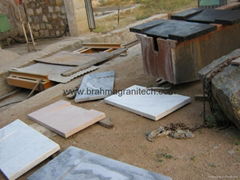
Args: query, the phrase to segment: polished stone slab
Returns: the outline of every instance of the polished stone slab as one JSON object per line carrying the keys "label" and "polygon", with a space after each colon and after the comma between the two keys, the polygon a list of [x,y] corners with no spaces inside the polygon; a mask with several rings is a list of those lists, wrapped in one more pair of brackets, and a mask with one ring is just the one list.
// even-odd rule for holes
{"label": "polished stone slab", "polygon": [[212,31],[216,29],[217,28],[213,25],[199,23],[182,21],[174,20],[167,20],[166,22],[158,26],[152,28],[145,31],[144,32],[146,35],[154,37],[160,37],[166,39],[170,39],[180,41],[194,39],[192,38],[198,37]]}
{"label": "polished stone slab", "polygon": [[130,31],[135,32],[136,32],[147,35],[153,37],[158,38],[158,37],[166,39],[170,39],[179,41],[188,40],[194,38],[212,31],[216,29],[217,28],[213,25],[199,23],[182,21],[174,20],[162,20],[158,22],[152,24],[148,23],[147,23],[130,28]]}
{"label": "polished stone slab", "polygon": [[129,111],[145,117],[156,121],[179,109],[180,108],[191,102],[191,98],[189,97],[176,94],[169,95],[167,94],[159,94],[161,93],[146,88],[141,86],[134,85],[119,93],[111,96],[105,99],[106,103]]}
{"label": "polished stone slab", "polygon": [[49,129],[66,138],[70,137],[72,135],[105,118],[105,113],[100,112],[95,110],[89,110],[72,105],[70,104],[72,103],[65,101],[61,100],[56,102],[38,110],[29,114],[27,116],[41,125],[44,126]]}
{"label": "polished stone slab", "polygon": [[190,17],[199,13],[204,10],[200,8],[192,8],[190,9],[189,9],[179,12],[175,14],[171,15],[171,19],[181,20],[185,20]]}
{"label": "polished stone slab", "polygon": [[152,28],[161,24],[167,21],[162,19],[161,19],[159,20],[155,20],[145,23],[141,24],[131,28],[130,29],[131,32],[142,33],[144,33],[145,30]]}
{"label": "polished stone slab", "polygon": [[240,10],[226,10],[210,9],[206,9],[197,14],[186,19],[189,21],[193,22],[210,23],[225,24],[230,25],[228,24],[233,24],[240,23]]}
{"label": "polished stone slab", "polygon": [[0,129],[0,169],[3,174],[9,179],[15,179],[19,177],[35,166],[37,165],[59,150],[60,146],[37,131],[27,125],[20,120],[15,120],[15,121],[4,127]]}
{"label": "polished stone slab", "polygon": [[107,72],[102,72],[85,75],[80,85],[78,92],[76,93],[75,102],[83,102],[87,101],[96,100],[102,99],[110,95],[112,95],[112,93],[114,85],[115,72],[113,71],[109,71]]}
{"label": "polished stone slab", "polygon": [[70,147],[62,153],[30,176],[29,175],[28,180],[54,180],[52,179],[59,180],[171,180],[171,178],[163,175],[152,172],[118,161],[87,151],[74,147]]}

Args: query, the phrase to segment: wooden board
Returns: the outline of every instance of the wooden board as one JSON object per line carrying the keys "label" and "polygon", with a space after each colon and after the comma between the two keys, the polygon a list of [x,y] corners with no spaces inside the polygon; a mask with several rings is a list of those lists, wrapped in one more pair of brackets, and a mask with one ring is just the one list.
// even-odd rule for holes
{"label": "wooden board", "polygon": [[49,80],[47,75],[42,75],[30,73],[22,72],[11,71],[9,76],[6,79],[8,84],[12,86],[29,89],[33,89],[34,88],[39,84],[39,86],[35,89],[38,91],[40,91],[44,90],[53,86],[53,83]]}

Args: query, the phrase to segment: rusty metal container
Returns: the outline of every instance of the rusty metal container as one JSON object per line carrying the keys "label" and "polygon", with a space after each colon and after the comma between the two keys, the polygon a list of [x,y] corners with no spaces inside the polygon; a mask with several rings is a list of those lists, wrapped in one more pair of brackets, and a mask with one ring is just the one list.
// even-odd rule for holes
{"label": "rusty metal container", "polygon": [[[227,11],[228,17],[221,12],[216,11],[217,15],[220,14],[221,18],[210,17],[209,19],[205,17],[206,13],[200,16],[206,22],[196,24],[196,28],[189,28],[191,33],[192,29],[195,34],[192,35],[188,33],[188,28],[181,30],[179,30],[171,25],[164,29],[163,23],[165,23],[164,20],[157,20],[149,23],[136,26],[130,29],[131,31],[136,33],[137,37],[141,44],[144,67],[147,74],[157,78],[161,78],[173,84],[180,84],[194,81],[199,79],[198,72],[200,69],[209,64],[214,60],[240,47],[240,25],[238,20],[240,19],[240,11],[234,11],[234,13]],[[199,11],[195,9],[178,14],[178,17],[182,18],[180,22],[196,23],[190,18],[201,12],[204,10]],[[203,31],[197,31],[200,24],[205,24],[214,25],[216,29],[206,29]],[[173,21],[172,19],[167,21]],[[218,24],[215,24],[217,20]],[[160,34],[160,37],[156,36]],[[199,17],[199,15],[195,17]]]}

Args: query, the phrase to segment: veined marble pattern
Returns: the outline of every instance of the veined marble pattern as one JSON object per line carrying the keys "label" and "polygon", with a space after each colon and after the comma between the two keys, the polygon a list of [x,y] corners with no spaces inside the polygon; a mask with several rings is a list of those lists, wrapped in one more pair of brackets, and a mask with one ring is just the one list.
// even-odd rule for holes
{"label": "veined marble pattern", "polygon": [[82,81],[78,91],[75,98],[75,102],[81,102],[95,100],[102,99],[110,95],[112,95],[112,90],[113,92],[115,74],[113,71],[109,71],[107,72],[94,73],[86,75],[85,75]]}
{"label": "veined marble pattern", "polygon": [[121,162],[93,153],[74,147],[70,147],[62,153],[43,167],[30,176],[27,180],[53,180],[51,179],[60,180],[171,180],[171,178],[160,174],[155,173]]}
{"label": "veined marble pattern", "polygon": [[4,127],[0,129],[0,169],[5,176],[9,179],[13,180],[19,177],[32,168],[59,150],[60,146],[37,131],[27,125],[20,120],[15,120],[15,121]]}

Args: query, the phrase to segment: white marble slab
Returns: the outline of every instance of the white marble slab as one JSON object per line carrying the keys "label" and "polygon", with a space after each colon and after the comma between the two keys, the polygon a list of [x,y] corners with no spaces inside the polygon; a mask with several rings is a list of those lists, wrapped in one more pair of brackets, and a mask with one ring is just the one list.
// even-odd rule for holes
{"label": "white marble slab", "polygon": [[88,180],[171,180],[171,178],[163,175],[152,172],[118,161],[96,154],[74,147],[70,147],[62,153],[44,166],[38,170],[27,179],[30,180]]}
{"label": "white marble slab", "polygon": [[135,85],[130,87],[125,90],[120,92],[105,99],[105,102],[112,105],[132,112],[145,117],[156,121],[164,117],[182,107],[187,104],[191,102],[191,98],[189,97],[176,94],[169,95],[167,94],[161,94],[155,91],[147,89],[147,88],[140,86]]}
{"label": "white marble slab", "polygon": [[32,168],[59,150],[60,146],[37,131],[27,125],[20,120],[16,120],[8,125],[0,129],[0,169],[3,174],[9,179],[15,179],[19,177]]}
{"label": "white marble slab", "polygon": [[86,101],[97,100],[102,99],[110,95],[112,95],[112,90],[113,92],[115,74],[114,71],[107,71],[109,72],[90,73],[92,74],[85,75],[83,79],[79,88],[78,92],[76,93],[75,102],[82,102]]}

